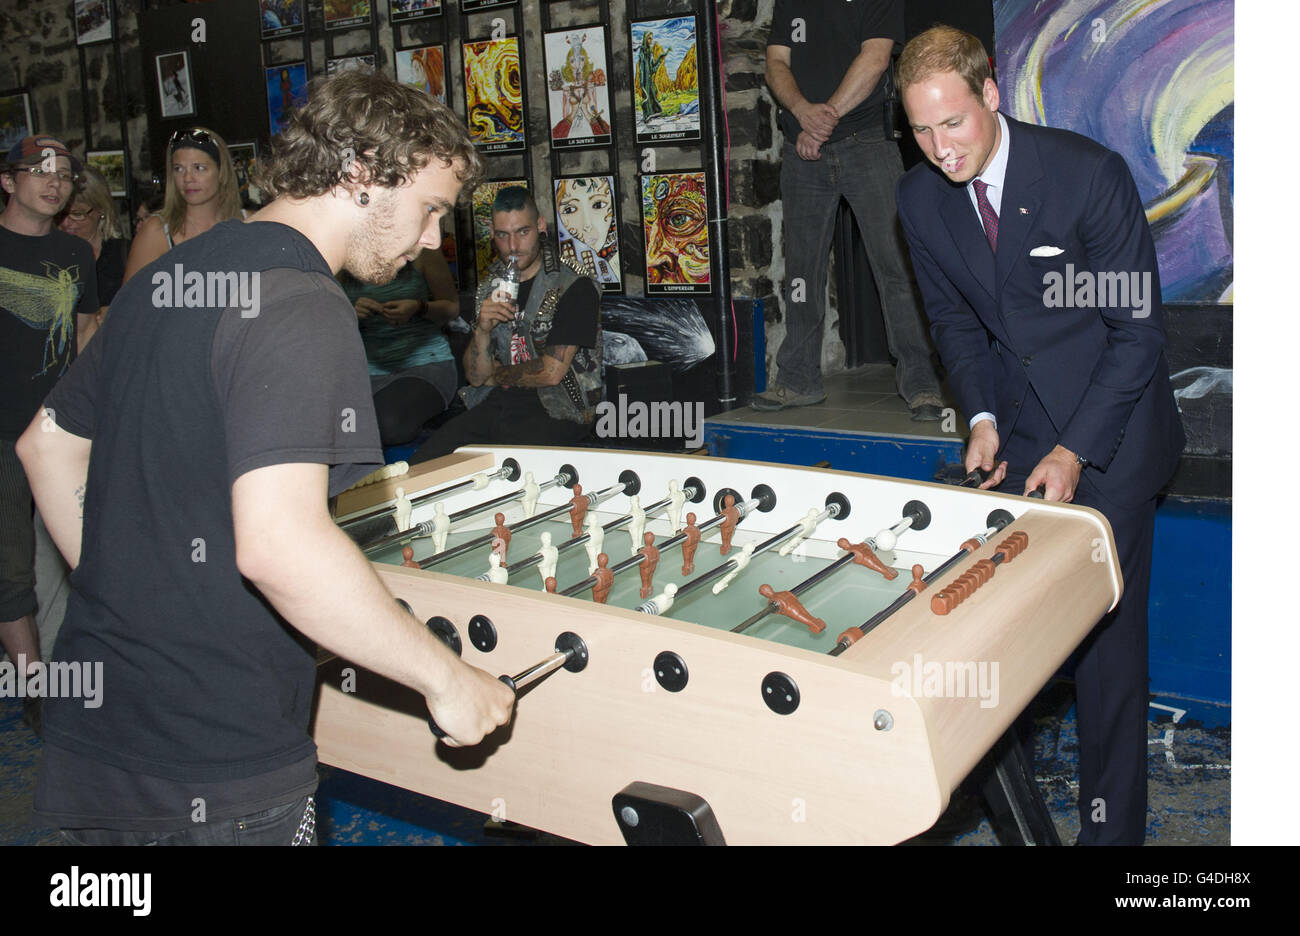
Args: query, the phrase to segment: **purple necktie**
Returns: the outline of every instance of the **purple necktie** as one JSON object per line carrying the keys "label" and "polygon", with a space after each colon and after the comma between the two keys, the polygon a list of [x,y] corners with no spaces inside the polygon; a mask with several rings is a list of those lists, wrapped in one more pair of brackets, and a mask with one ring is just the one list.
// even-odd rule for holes
{"label": "purple necktie", "polygon": [[997,253],[998,216],[987,197],[988,184],[979,179],[974,179],[973,184],[976,193],[978,209],[987,238],[994,253]]}

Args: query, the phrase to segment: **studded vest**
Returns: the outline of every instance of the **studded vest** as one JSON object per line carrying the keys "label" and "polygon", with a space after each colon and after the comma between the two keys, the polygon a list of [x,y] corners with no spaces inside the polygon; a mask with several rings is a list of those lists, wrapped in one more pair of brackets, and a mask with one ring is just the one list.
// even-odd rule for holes
{"label": "studded vest", "polygon": [[[542,268],[534,278],[519,329],[531,360],[539,359],[545,352],[559,302],[563,292],[579,279],[588,277],[563,261],[547,236],[543,235],[540,240]],[[558,385],[536,388],[540,399],[550,417],[581,423],[594,422],[595,408],[602,396],[603,337],[598,312],[595,346],[590,348],[578,347],[568,372]],[[510,364],[513,332],[509,323],[500,323],[491,332],[491,345],[495,359],[502,364]],[[499,258],[489,268],[485,283],[480,285],[477,296],[477,310],[504,276],[504,265]]]}

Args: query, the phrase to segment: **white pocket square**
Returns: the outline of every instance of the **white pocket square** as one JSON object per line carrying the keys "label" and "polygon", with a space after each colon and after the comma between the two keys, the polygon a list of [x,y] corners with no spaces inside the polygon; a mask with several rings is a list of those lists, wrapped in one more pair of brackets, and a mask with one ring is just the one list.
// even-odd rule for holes
{"label": "white pocket square", "polygon": [[1053,246],[1040,246],[1032,249],[1030,252],[1030,257],[1052,257],[1060,255],[1064,252],[1061,248]]}

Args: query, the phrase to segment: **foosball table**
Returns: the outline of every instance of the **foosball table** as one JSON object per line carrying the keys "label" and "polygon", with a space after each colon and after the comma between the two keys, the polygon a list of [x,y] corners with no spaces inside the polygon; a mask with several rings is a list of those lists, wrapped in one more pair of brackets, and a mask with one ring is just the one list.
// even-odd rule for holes
{"label": "foosball table", "polygon": [[604,450],[494,447],[467,449],[340,495],[334,516],[369,556],[391,594],[467,661],[514,682],[518,696],[513,721],[472,749],[441,745],[419,694],[340,660],[323,661],[314,731],[322,762],[497,817],[591,844],[692,839],[738,843],[897,843],[929,829],[959,785],[1122,593],[1108,522],[1093,510],[995,493],[837,471],[711,458]]}

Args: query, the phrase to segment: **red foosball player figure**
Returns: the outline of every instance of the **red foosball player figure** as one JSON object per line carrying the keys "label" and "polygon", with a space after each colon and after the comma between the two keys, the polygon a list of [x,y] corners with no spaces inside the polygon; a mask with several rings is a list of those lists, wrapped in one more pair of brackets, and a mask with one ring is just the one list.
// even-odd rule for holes
{"label": "red foosball player figure", "polygon": [[694,570],[694,555],[702,535],[696,524],[696,515],[692,512],[688,512],[686,516],[686,525],[682,532],[685,537],[681,549],[683,560],[682,575],[690,575]]}
{"label": "red foosball player figure", "polygon": [[420,568],[419,563],[413,560],[414,551],[412,547],[408,545],[402,549],[403,562],[401,563],[402,567],[413,568]]}
{"label": "red foosball player figure", "polygon": [[592,592],[593,600],[597,603],[605,604],[607,600],[614,581],[614,572],[608,568],[609,556],[602,552],[597,557],[597,568],[593,574],[596,579],[596,583],[593,587]]}
{"label": "red foosball player figure", "polygon": [[644,546],[638,550],[639,554],[645,557],[639,567],[642,585],[639,596],[644,600],[653,594],[653,578],[660,556],[660,550],[653,545],[655,537],[653,533],[646,532],[643,538]]}
{"label": "red foosball player figure", "polygon": [[720,528],[721,532],[721,554],[725,555],[730,551],[732,538],[740,518],[740,511],[735,505],[735,498],[728,493],[724,498],[724,508],[722,513],[725,518]]}
{"label": "red foosball player figure", "polygon": [[491,531],[494,537],[501,540],[501,544],[499,550],[495,538],[493,541],[493,551],[497,551],[500,556],[503,566],[506,562],[506,555],[512,534],[504,522],[505,518],[504,513],[499,512],[494,515],[496,525]]}
{"label": "red foosball player figure", "polygon": [[826,624],[822,619],[814,617],[806,610],[793,592],[789,591],[776,592],[770,584],[762,584],[759,589],[759,593],[770,601],[775,607],[776,612],[807,627],[812,634],[818,634],[825,630]]}
{"label": "red foosball player figure", "polygon": [[837,542],[837,547],[853,554],[855,564],[863,565],[878,572],[887,580],[891,580],[897,577],[897,571],[887,566],[879,559],[871,548],[864,543],[852,544],[845,538],[840,538]]}
{"label": "red foosball player figure", "polygon": [[557,579],[553,576],[548,576],[545,580],[545,591],[551,594],[555,594],[557,590]]}
{"label": "red foosball player figure", "polygon": [[580,484],[575,484],[572,489],[574,496],[571,501],[571,520],[573,528],[573,535],[576,537],[581,535],[583,531],[583,522],[589,506],[587,498],[582,495],[582,489]]}

